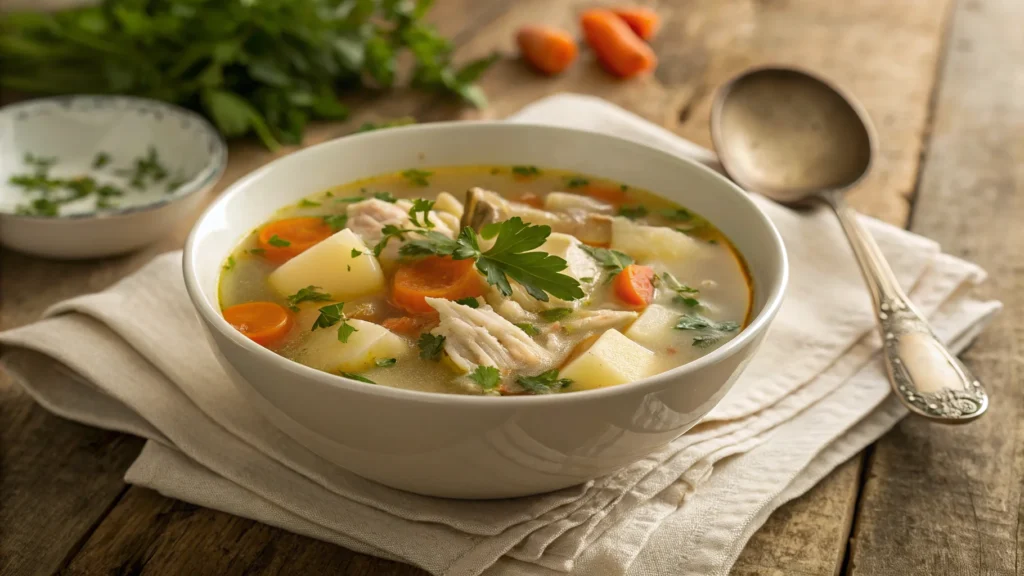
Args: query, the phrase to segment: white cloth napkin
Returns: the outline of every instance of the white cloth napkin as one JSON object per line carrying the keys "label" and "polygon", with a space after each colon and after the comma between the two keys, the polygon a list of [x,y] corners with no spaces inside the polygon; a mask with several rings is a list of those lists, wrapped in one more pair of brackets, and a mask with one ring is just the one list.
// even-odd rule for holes
{"label": "white cloth napkin", "polygon": [[[829,213],[797,214],[756,197],[784,236],[793,270],[787,298],[763,346],[730,393],[699,426],[664,449],[608,477],[554,493],[512,500],[470,502],[423,497],[377,485],[329,464],[278,431],[245,403],[209,350],[182,284],[179,252],[162,256],[106,291],[58,303],[35,324],[0,333],[0,364],[42,405],[62,417],[149,438],[125,480],[175,498],[243,516],[370,554],[415,564],[434,574],[726,574],[751,535],[779,505],[805,492],[832,469],[881,435],[906,413],[892,397],[876,354],[879,344],[864,283],[836,222]],[[918,306],[930,317],[939,335],[958,351],[977,334],[1001,305],[971,298],[970,288],[985,279],[982,269],[941,253],[934,242],[873,220],[864,220]],[[608,132],[713,164],[711,153],[608,103],[589,97],[561,94],[535,103],[517,114],[512,121],[558,124]]]}

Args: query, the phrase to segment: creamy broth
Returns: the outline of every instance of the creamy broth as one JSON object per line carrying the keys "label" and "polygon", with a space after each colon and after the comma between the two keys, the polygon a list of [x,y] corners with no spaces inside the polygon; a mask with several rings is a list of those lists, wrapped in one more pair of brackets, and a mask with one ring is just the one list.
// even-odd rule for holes
{"label": "creamy broth", "polygon": [[[649,192],[598,178],[535,167],[450,167],[387,175],[339,186],[280,209],[268,223],[248,235],[225,262],[220,282],[220,303],[227,319],[251,338],[285,357],[323,370],[380,385],[442,393],[485,394],[561,393],[619,384],[660,373],[699,358],[736,336],[747,322],[753,292],[743,259],[720,231],[698,215]],[[535,252],[546,252],[568,263],[554,283],[564,287],[575,282],[581,298],[539,300],[511,277],[507,297],[480,272],[492,244],[501,242],[514,215],[524,220],[526,234],[542,233],[534,226],[548,224],[555,229]],[[474,236],[484,257],[455,260],[416,253],[408,244],[423,240],[434,250],[449,244],[443,236],[457,239],[466,223],[479,230]],[[434,241],[415,231],[391,237],[376,257],[373,251],[388,223],[401,229],[430,230]],[[407,213],[414,198],[434,201],[431,211]],[[473,189],[472,216],[489,217],[487,221],[460,216]],[[424,300],[422,295],[439,291],[452,296]],[[349,294],[343,299],[321,284]],[[487,222],[499,233],[489,239]]]}

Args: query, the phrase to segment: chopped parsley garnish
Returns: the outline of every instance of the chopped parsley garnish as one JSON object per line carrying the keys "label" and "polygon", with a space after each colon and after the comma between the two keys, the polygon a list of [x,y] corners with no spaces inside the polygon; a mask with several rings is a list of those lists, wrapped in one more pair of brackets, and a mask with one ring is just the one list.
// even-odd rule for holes
{"label": "chopped parsley garnish", "polygon": [[468,375],[469,379],[478,384],[482,389],[487,391],[495,389],[500,383],[501,375],[498,369],[494,367],[479,365],[473,372]]}
{"label": "chopped parsley garnish", "polygon": [[606,271],[610,273],[609,280],[622,271],[625,267],[634,263],[633,258],[626,254],[620,251],[585,245],[581,243],[580,247],[589,255]]}
{"label": "chopped parsley garnish", "polygon": [[702,332],[693,337],[692,346],[703,349],[710,347],[722,340],[728,333],[738,330],[739,324],[731,321],[717,322],[696,314],[683,314],[675,325],[675,329]]}
{"label": "chopped parsley garnish", "polygon": [[23,160],[25,164],[34,168],[36,175],[43,175],[47,174],[49,170],[57,161],[57,157],[50,157],[36,156],[30,153],[25,153]]}
{"label": "chopped parsley garnish", "polygon": [[233,255],[229,255],[226,262],[223,266],[223,271],[228,271],[234,268],[236,264],[236,261]]}
{"label": "chopped parsley garnish", "polygon": [[366,196],[355,196],[351,197],[341,198],[335,199],[335,202],[342,203],[354,203],[366,200]]}
{"label": "chopped parsley garnish", "polygon": [[618,214],[631,220],[639,219],[648,216],[648,209],[643,205],[637,205],[635,206],[621,206],[618,211]]}
{"label": "chopped parsley garnish", "polygon": [[317,207],[321,205],[321,203],[310,200],[304,197],[298,204],[299,207]]}
{"label": "chopped parsley garnish", "polygon": [[344,377],[354,380],[366,383],[373,384],[377,384],[374,381],[362,375],[354,373],[346,372],[340,372],[339,374]]}
{"label": "chopped parsley garnish", "polygon": [[97,153],[92,162],[92,169],[98,169],[102,168],[108,164],[111,160],[110,155],[105,152]]}
{"label": "chopped parsley garnish", "polygon": [[53,217],[58,215],[59,211],[59,204],[48,199],[44,198],[39,198],[32,201],[28,206],[20,205],[16,208],[16,213],[26,215],[33,215]]}
{"label": "chopped parsley garnish", "polygon": [[390,367],[394,366],[397,362],[397,358],[387,358],[385,359],[378,359],[374,362],[376,366],[382,368]]}
{"label": "chopped parsley garnish", "polygon": [[340,323],[338,330],[338,340],[343,343],[347,343],[349,336],[358,330],[349,324],[347,318],[343,312],[344,302],[340,302],[335,304],[326,306],[319,308],[319,315],[311,329],[312,332],[319,328],[327,328]]}
{"label": "chopped parsley garnish", "polygon": [[528,391],[534,394],[547,394],[556,392],[569,386],[572,384],[572,380],[564,378],[558,378],[558,373],[557,369],[553,369],[534,376],[519,376],[516,381]]}
{"label": "chopped parsley garnish", "polygon": [[265,249],[261,248],[254,248],[247,251],[251,254],[261,256],[265,254]]}
{"label": "chopped parsley garnish", "polygon": [[513,166],[511,170],[513,174],[526,177],[530,177],[540,175],[541,171],[535,166],[530,165],[528,166]]}
{"label": "chopped parsley garnish", "polygon": [[550,322],[554,322],[562,319],[572,314],[573,310],[569,308],[555,308],[542,311],[539,314],[542,318]]}
{"label": "chopped parsley garnish", "polygon": [[288,296],[287,300],[289,307],[296,311],[300,310],[297,305],[302,302],[330,301],[332,298],[330,294],[321,292],[319,287],[311,285],[301,289],[295,294]]}
{"label": "chopped parsley garnish", "polygon": [[590,183],[589,179],[579,176],[574,176],[565,178],[566,186],[569,188],[576,188],[586,186]]}
{"label": "chopped parsley garnish", "polygon": [[454,301],[457,303],[475,309],[479,308],[479,302],[477,298],[471,297],[461,298]]}
{"label": "chopped parsley garnish", "polygon": [[540,334],[540,332],[533,324],[524,322],[522,323],[515,323],[514,325],[530,336],[536,336]]}
{"label": "chopped parsley garnish", "polygon": [[338,232],[346,227],[348,218],[347,214],[333,214],[329,215],[323,216],[323,221],[330,227],[333,232]]}
{"label": "chopped parsley garnish", "polygon": [[372,194],[372,197],[379,200],[390,203],[396,203],[398,199],[390,192],[386,191],[377,191]]}
{"label": "chopped parsley garnish", "polygon": [[661,215],[670,220],[683,222],[692,220],[694,218],[694,214],[690,211],[684,208],[679,208],[677,209],[666,209],[659,212]]}
{"label": "chopped parsley garnish", "polygon": [[440,360],[446,338],[443,336],[439,336],[428,333],[423,333],[418,340],[418,346],[420,349],[419,357],[425,360],[439,361]]}
{"label": "chopped parsley garnish", "polygon": [[413,124],[416,124],[416,119],[412,117],[407,116],[380,122],[365,122],[355,131],[358,133],[366,132]]}
{"label": "chopped parsley garnish", "polygon": [[400,174],[404,177],[409,184],[420,187],[425,187],[429,186],[429,182],[428,177],[433,176],[433,172],[424,170],[414,169],[407,169]]}
{"label": "chopped parsley garnish", "polygon": [[[380,257],[381,254],[386,247],[389,241],[393,238],[397,238],[404,240],[406,233],[411,232],[408,230],[404,230],[394,225],[384,225],[381,231],[382,237],[374,247],[373,252],[376,257]],[[445,237],[446,240],[450,240]]]}
{"label": "chopped parsley garnish", "polygon": [[283,239],[274,233],[268,241],[269,244],[276,247],[287,247],[291,245],[291,242]]}
{"label": "chopped parsley garnish", "polygon": [[[434,201],[423,199],[414,199],[413,204],[408,213],[410,220],[414,226],[428,228],[434,228],[434,224],[430,219],[429,214],[435,205]],[[419,221],[420,217],[419,214],[422,214],[422,223]]]}
{"label": "chopped parsley garnish", "polygon": [[661,278],[666,288],[676,293],[672,301],[691,307],[698,307],[702,305],[697,298],[700,290],[681,283],[669,272],[664,272]]}
{"label": "chopped parsley garnish", "polygon": [[357,248],[352,248],[351,251],[351,258],[355,259],[364,254]]}
{"label": "chopped parsley garnish", "polygon": [[168,171],[159,160],[157,150],[152,146],[150,146],[146,156],[136,158],[131,169],[122,169],[115,171],[120,175],[128,177],[131,188],[144,189],[148,180],[157,183],[163,181],[168,175]]}

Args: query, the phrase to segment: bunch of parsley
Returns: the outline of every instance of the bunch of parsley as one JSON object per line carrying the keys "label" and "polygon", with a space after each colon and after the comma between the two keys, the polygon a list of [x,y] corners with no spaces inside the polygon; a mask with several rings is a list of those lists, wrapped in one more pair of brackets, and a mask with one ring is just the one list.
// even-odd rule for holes
{"label": "bunch of parsley", "polygon": [[299,143],[306,123],[314,119],[342,119],[348,112],[337,100],[340,93],[362,87],[389,88],[395,83],[398,55],[407,50],[413,57],[412,85],[421,89],[453,94],[477,106],[485,106],[485,97],[475,82],[495,58],[483,58],[458,69],[451,65],[452,44],[422,20],[433,0],[102,0],[98,5],[54,13],[12,13],[0,15],[0,86],[29,93],[52,94],[77,93],[137,95],[177,103],[203,112],[227,138],[254,133],[272,150],[282,143]]}

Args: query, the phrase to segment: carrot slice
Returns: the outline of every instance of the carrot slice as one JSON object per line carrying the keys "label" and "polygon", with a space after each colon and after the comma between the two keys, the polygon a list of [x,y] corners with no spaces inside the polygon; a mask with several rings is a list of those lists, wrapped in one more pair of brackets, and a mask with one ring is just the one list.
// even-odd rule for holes
{"label": "carrot slice", "polygon": [[631,264],[627,266],[615,277],[613,285],[615,293],[620,299],[628,304],[636,306],[646,306],[653,300],[654,292],[653,280],[655,275],[653,269],[647,266]]}
{"label": "carrot slice", "polygon": [[452,300],[468,297],[481,296],[485,291],[479,275],[475,270],[473,260],[453,260],[449,258],[429,257],[400,267],[395,273],[392,289],[392,300],[398,306],[413,314],[430,313],[434,311],[424,299],[428,297],[442,298]]}
{"label": "carrot slice", "polygon": [[223,311],[224,318],[234,327],[243,334],[255,342],[264,346],[272,344],[287,334],[293,323],[292,316],[284,307],[272,302],[250,302],[229,307]]}
{"label": "carrot slice", "polygon": [[548,75],[559,74],[569,67],[575,60],[578,52],[576,42],[569,33],[559,29],[545,26],[523,26],[517,34],[516,40],[524,59],[538,70]]}
{"label": "carrot slice", "polygon": [[653,50],[634,33],[627,24],[610,10],[600,9],[593,9],[584,12],[581,17],[581,24],[587,43],[594,51],[598,59],[605,69],[618,76],[626,78],[651,70],[656,66],[657,60]]}
{"label": "carrot slice", "polygon": [[628,196],[621,186],[588,185],[582,189],[582,193],[586,195],[613,205],[617,207],[627,202]]}
{"label": "carrot slice", "polygon": [[408,316],[389,318],[382,322],[382,326],[394,333],[409,336],[417,336],[428,328],[438,323],[439,319],[439,315],[435,313],[416,316]]}
{"label": "carrot slice", "polygon": [[268,259],[275,262],[284,262],[294,257],[333,234],[331,227],[321,218],[315,217],[299,217],[280,220],[268,223],[259,231],[258,238],[259,247],[264,250],[264,256]]}
{"label": "carrot slice", "polygon": [[531,206],[535,208],[542,209],[544,205],[543,199],[537,194],[530,192],[526,192],[515,199],[515,201],[524,204]]}
{"label": "carrot slice", "polygon": [[653,38],[660,28],[661,22],[659,15],[649,8],[635,6],[631,7],[612,8],[611,11],[628,25],[634,32],[638,36],[643,40],[647,41]]}

